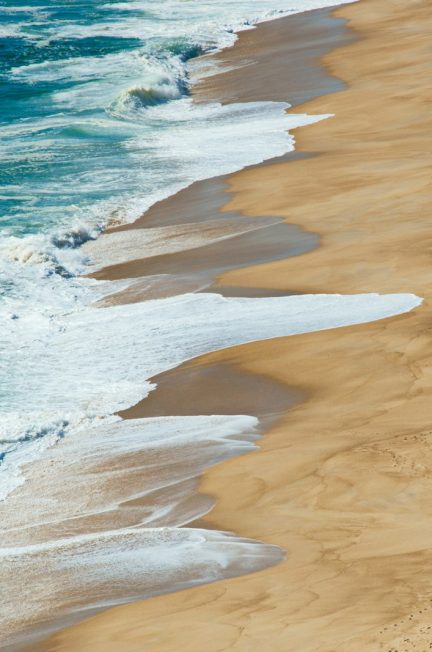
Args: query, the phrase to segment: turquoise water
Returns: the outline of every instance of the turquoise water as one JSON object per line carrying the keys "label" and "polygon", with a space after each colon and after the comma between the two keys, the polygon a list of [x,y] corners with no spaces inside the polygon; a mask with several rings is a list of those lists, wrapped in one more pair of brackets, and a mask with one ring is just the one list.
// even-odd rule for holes
{"label": "turquoise water", "polygon": [[[147,80],[151,90],[152,77],[163,82],[174,95],[182,91],[182,62],[199,48],[185,39],[160,36],[137,37],[134,21],[152,22],[151,13],[141,9],[120,9],[113,3],[94,2],[44,5],[36,2],[19,11],[7,5],[0,7],[0,133],[1,137],[0,162],[0,226],[10,234],[22,235],[48,231],[83,217],[83,211],[90,211],[94,217],[86,222],[92,226],[120,204],[122,196],[136,192],[136,175],[126,173],[133,164],[134,147],[127,147],[131,139],[152,126],[137,124],[116,107],[116,102],[131,82]],[[127,25],[131,35],[120,36],[122,21]],[[152,177],[140,192],[154,188]],[[145,98],[136,97],[136,107],[145,104]],[[97,208],[105,200],[110,206]]]}
{"label": "turquoise water", "polygon": [[[0,5],[0,138],[0,226],[6,233],[20,236],[59,229],[79,220],[89,227],[105,222],[114,212],[122,219],[131,219],[143,205],[134,205],[132,197],[154,195],[158,188],[176,180],[178,161],[164,158],[163,165],[157,160],[150,141],[153,132],[172,128],[173,124],[162,117],[145,116],[145,107],[187,95],[187,77],[184,64],[188,57],[233,39],[224,23],[230,28],[276,9],[278,2],[257,2],[252,13],[246,3],[155,2],[151,1],[119,3],[94,0],[86,3],[75,1],[54,3],[30,2],[22,8],[7,2]],[[137,156],[141,166],[137,171]]]}

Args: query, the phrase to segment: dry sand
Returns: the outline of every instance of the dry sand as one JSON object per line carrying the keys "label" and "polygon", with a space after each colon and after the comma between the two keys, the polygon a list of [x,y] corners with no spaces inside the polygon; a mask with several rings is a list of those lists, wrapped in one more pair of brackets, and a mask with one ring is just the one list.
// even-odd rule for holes
{"label": "dry sand", "polygon": [[[336,15],[347,17],[360,39],[325,56],[326,69],[349,84],[345,90],[316,99],[302,108],[309,113],[333,113],[337,117],[297,131],[297,147],[320,156],[266,165],[239,173],[229,180],[233,196],[227,208],[249,216],[272,214],[321,236],[321,246],[301,256],[225,273],[221,284],[313,292],[413,292],[426,298],[422,307],[407,315],[371,324],[253,344],[206,356],[203,365],[230,363],[243,372],[260,373],[304,392],[309,399],[291,408],[263,439],[261,451],[216,467],[205,476],[201,490],[218,497],[216,507],[206,519],[207,525],[278,544],[288,551],[286,562],[262,572],[110,610],[52,637],[41,648],[46,651],[135,652],[139,650],[203,652],[236,651],[308,652],[425,651],[432,648],[432,351],[430,301],[432,284],[430,207],[431,117],[427,102],[430,94],[430,38],[432,15],[429,0],[366,0],[338,9]],[[277,21],[266,26],[271,30],[282,29]],[[251,45],[260,33],[248,32]],[[210,79],[213,88],[224,80]]]}

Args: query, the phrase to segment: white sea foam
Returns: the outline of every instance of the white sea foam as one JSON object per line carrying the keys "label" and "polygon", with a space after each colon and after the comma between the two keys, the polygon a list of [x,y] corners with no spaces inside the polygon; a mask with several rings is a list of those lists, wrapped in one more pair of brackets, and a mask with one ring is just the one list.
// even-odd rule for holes
{"label": "white sea foam", "polygon": [[[224,533],[197,529],[161,528],[130,528],[56,541],[50,544],[42,544],[0,551],[0,565],[4,586],[20,586],[20,600],[12,603],[2,612],[0,626],[3,642],[2,649],[6,652],[19,630],[21,644],[26,641],[25,628],[34,623],[73,615],[77,610],[82,618],[101,608],[159,594],[170,589],[178,589],[245,573],[273,564],[281,559],[281,551],[275,546],[260,544]],[[78,595],[87,597],[85,606],[76,605]]]}
{"label": "white sea foam", "polygon": [[[89,426],[96,419],[106,417],[144,397],[151,387],[148,378],[195,356],[217,349],[258,339],[265,339],[371,321],[407,311],[418,305],[421,300],[410,294],[382,295],[372,294],[347,296],[331,295],[312,295],[254,299],[226,298],[213,294],[188,294],[162,300],[96,309],[90,308],[69,314],[53,316],[47,307],[45,314],[28,312],[2,318],[2,337],[6,347],[17,348],[12,367],[6,368],[10,400],[3,408],[1,437],[10,452],[14,441],[20,441],[20,452],[26,447],[28,456],[35,446],[40,447],[40,433],[61,436]],[[23,438],[22,414],[26,415],[31,426]],[[60,414],[62,431],[55,433]],[[6,487],[10,490],[10,467]]]}
{"label": "white sea foam", "polygon": [[[117,231],[104,234],[103,238],[87,242],[82,249],[90,258],[88,269],[92,272],[110,265],[128,262],[137,257],[143,259],[164,254],[169,254],[192,249],[231,238],[236,235],[262,228],[264,222],[258,219],[245,221],[235,218],[231,220],[218,218],[200,223],[188,223],[184,225]],[[265,219],[265,225],[275,223],[279,220]]]}
{"label": "white sea foam", "polygon": [[18,26],[10,25],[6,25],[4,26],[0,26],[0,38],[4,39],[5,38],[13,38],[18,36],[20,32],[20,28]]}
{"label": "white sea foam", "polygon": [[[34,462],[27,482],[11,495],[7,503],[0,503],[0,514],[2,522],[2,545],[10,547],[28,542],[48,542],[52,536],[51,526],[55,525],[59,532],[64,529],[72,536],[82,531],[100,531],[111,527],[114,518],[118,526],[132,526],[137,525],[178,527],[201,516],[210,509],[213,501],[206,496],[196,496],[196,479],[205,469],[221,460],[253,450],[255,446],[257,421],[253,416],[207,416],[159,417],[124,421],[117,416],[75,431],[73,436],[64,437],[48,450],[38,462]],[[141,507],[137,509],[128,502],[141,498]],[[35,501],[35,495],[44,496],[44,501]],[[147,507],[142,506],[144,497],[147,501]]]}
{"label": "white sea foam", "polygon": [[[124,16],[115,21],[101,20],[93,24],[81,24],[69,23],[53,26],[48,32],[51,39],[68,38],[84,38],[92,36],[111,36],[136,38],[144,40],[159,37],[169,38],[186,37],[203,47],[227,47],[235,41],[235,32],[253,27],[257,22],[273,18],[335,5],[336,0],[254,0],[253,4],[245,0],[222,0],[216,4],[212,1],[202,2],[184,2],[180,0],[166,0],[162,3],[149,4],[148,0],[134,0],[126,3],[107,4],[106,8],[111,11],[115,8],[131,12],[131,16]],[[344,4],[351,0],[339,0],[336,4]]]}
{"label": "white sea foam", "polygon": [[[54,243],[63,237],[62,231],[87,231],[89,238],[94,237],[102,224],[111,218],[124,222],[132,221],[156,202],[186,187],[195,181],[232,172],[242,168],[285,153],[293,149],[294,141],[288,130],[329,117],[325,115],[314,116],[286,114],[287,104],[267,102],[222,106],[217,103],[196,106],[188,97],[162,105],[142,107],[131,104],[118,104],[115,108],[118,117],[123,110],[125,121],[134,118],[134,131],[126,145],[129,161],[127,171],[112,166],[108,168],[100,167],[91,174],[75,173],[75,183],[85,193],[92,194],[107,187],[114,188],[111,200],[96,201],[87,207],[68,206],[59,217],[58,226],[48,234],[31,235],[24,238],[10,238],[6,232],[0,239],[1,266],[12,259],[18,262],[47,262],[49,258],[72,273],[83,272],[83,258],[77,267],[80,252],[71,253],[70,248],[56,248]],[[20,156],[20,142],[26,148],[27,136],[37,130],[53,130],[57,132],[67,129],[106,130],[128,130],[127,122],[106,119],[103,124],[99,120],[84,121],[55,115],[35,123],[30,121],[11,127],[0,127],[0,132],[4,137],[0,150],[2,156],[11,158],[11,164]],[[45,182],[40,192],[53,195],[58,192],[57,183],[54,178],[52,184]],[[20,274],[3,268],[3,275],[19,282]],[[50,142],[46,141],[45,157],[50,157]],[[226,142],[230,142],[230,154],[226,150]],[[152,162],[151,168],[145,164],[149,158]],[[9,195],[16,192],[8,187]],[[26,158],[31,155],[27,149]],[[127,190],[133,186],[133,193]],[[59,208],[53,207],[54,214]]]}

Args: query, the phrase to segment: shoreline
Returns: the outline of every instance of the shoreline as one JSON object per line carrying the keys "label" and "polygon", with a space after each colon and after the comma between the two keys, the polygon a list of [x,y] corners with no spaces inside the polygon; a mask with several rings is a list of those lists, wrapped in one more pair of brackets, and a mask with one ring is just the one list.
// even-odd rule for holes
{"label": "shoreline", "polygon": [[[216,291],[224,296],[231,295],[230,287],[224,288],[214,280],[225,272],[291,256],[299,256],[319,245],[319,236],[314,232],[301,229],[295,224],[265,212],[251,220],[239,211],[227,208],[231,202],[230,180],[234,173],[197,181],[154,205],[133,223],[110,227],[97,241],[88,245],[90,255],[104,260],[113,248],[120,249],[121,259],[98,267],[90,276],[100,280],[140,279],[129,288],[105,299],[104,304],[134,302],[150,298],[161,298],[183,291]],[[266,101],[275,95],[276,101],[288,103],[286,131],[291,134],[294,129],[289,122],[289,115],[296,117],[296,108],[305,96],[305,87],[314,87],[307,92],[315,97],[340,91],[344,84],[320,67],[318,57],[333,48],[355,40],[342,19],[333,19],[332,7],[312,10],[259,23],[254,29],[239,32],[237,41],[233,46],[216,53],[203,55],[191,61],[192,71],[206,61],[223,61],[229,56],[228,66],[235,69],[230,73],[221,73],[195,81],[190,93],[195,102],[220,101],[227,89],[237,89],[237,98],[225,97],[222,104]],[[261,75],[256,76],[256,70],[263,59],[265,75],[274,56],[264,56],[265,44],[279,42],[278,51],[283,61],[281,66],[286,69],[284,62],[287,58],[295,63],[287,79],[278,68],[267,80],[267,95],[260,96]],[[147,237],[158,230],[165,230],[161,236],[172,246],[172,251],[159,253],[156,247],[153,251]],[[249,170],[306,156],[295,148],[282,156],[243,168]],[[209,242],[196,243],[186,235],[198,230]],[[255,54],[255,44],[261,44],[261,51]],[[248,296],[256,296],[256,292],[244,290]],[[238,89],[246,91],[239,97]],[[245,73],[244,61],[249,64]],[[240,292],[233,296],[247,296]],[[272,39],[268,32],[275,32]],[[147,257],[141,257],[144,249]]]}
{"label": "shoreline", "polygon": [[[227,529],[289,549],[288,559],[272,569],[117,608],[53,636],[41,649],[71,650],[134,649],[138,641],[151,641],[160,650],[178,648],[200,651],[203,638],[214,640],[214,649],[261,649],[271,634],[275,650],[332,650],[341,645],[346,652],[399,644],[399,636],[409,637],[414,650],[425,644],[429,587],[423,571],[432,561],[427,551],[430,542],[428,497],[431,488],[427,470],[430,383],[426,372],[431,352],[427,338],[429,291],[427,220],[421,221],[421,208],[426,196],[418,190],[424,179],[417,157],[406,166],[415,178],[417,208],[415,226],[403,222],[404,198],[414,199],[405,186],[397,191],[363,175],[357,185],[349,174],[356,154],[362,166],[379,167],[388,175],[388,157],[361,159],[365,143],[337,130],[347,116],[359,121],[355,78],[344,92],[315,99],[306,106],[321,111],[338,104],[337,118],[302,129],[296,139],[301,148],[325,152],[314,158],[260,166],[231,175],[229,182],[233,197],[225,208],[247,215],[275,214],[308,230],[317,225],[323,238],[321,246],[302,256],[226,273],[217,281],[224,286],[270,288],[288,291],[364,292],[415,291],[426,299],[424,307],[410,314],[358,326],[244,345],[204,356],[205,365],[231,363],[245,372],[263,374],[276,381],[305,390],[309,399],[291,409],[263,438],[260,453],[229,461],[205,473],[200,490],[217,497],[216,507],[203,521],[206,527]],[[380,46],[377,35],[368,62],[363,48],[371,48],[371,34],[390,23],[383,0],[366,0],[335,11],[363,25],[362,39],[349,47],[358,66],[361,51],[366,77]],[[368,187],[367,205],[381,196],[381,211],[390,210],[397,200],[401,224],[362,222],[362,189]],[[340,49],[325,57],[337,73],[349,71],[350,61]],[[391,20],[418,19],[397,0],[390,3],[400,14]],[[416,50],[414,24],[401,45]],[[369,7],[381,12],[381,24],[371,29]],[[379,36],[391,51],[392,25]],[[355,228],[340,216],[348,207],[354,212]],[[286,175],[290,177],[289,217],[286,213]],[[380,127],[369,146],[380,148]],[[384,133],[383,142],[395,133],[394,124]],[[412,88],[408,83],[403,88],[412,103]],[[340,184],[331,182],[331,162]],[[226,496],[225,486],[236,487],[235,495]],[[400,89],[403,70],[393,84]],[[379,93],[384,104],[387,88]],[[411,145],[419,147],[415,133]],[[419,252],[419,233],[424,238]]]}

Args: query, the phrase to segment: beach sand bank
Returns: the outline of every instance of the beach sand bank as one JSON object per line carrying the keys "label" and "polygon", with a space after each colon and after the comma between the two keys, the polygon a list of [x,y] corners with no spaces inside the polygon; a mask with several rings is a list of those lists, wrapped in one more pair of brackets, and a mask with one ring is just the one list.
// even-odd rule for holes
{"label": "beach sand bank", "polygon": [[[58,634],[41,644],[43,651],[172,650],[223,650],[322,651],[428,650],[432,642],[432,504],[432,429],[432,344],[430,333],[431,260],[430,204],[431,119],[427,104],[429,89],[429,38],[432,16],[427,1],[366,0],[335,10],[357,33],[359,39],[324,56],[327,71],[347,84],[345,89],[316,99],[295,110],[336,116],[296,132],[297,150],[311,155],[250,168],[226,179],[232,197],[224,209],[249,217],[271,215],[320,236],[320,245],[303,254],[223,273],[217,280],[224,288],[260,288],[288,292],[413,292],[426,299],[422,307],[407,315],[369,324],[251,344],[212,354],[192,363],[198,376],[226,364],[241,374],[261,374],[302,394],[303,401],[292,406],[264,437],[260,451],[222,464],[206,473],[200,490],[217,498],[216,507],[199,525],[230,531],[278,545],[288,551],[286,561],[265,571],[110,610]],[[197,94],[224,89],[226,102],[237,98],[237,70],[207,79]],[[170,378],[168,374],[153,394],[153,410],[168,403]],[[267,43],[280,43],[283,20],[265,24]],[[259,29],[245,33],[251,45],[256,38],[256,53],[265,48]],[[236,46],[222,57],[235,57]]]}

